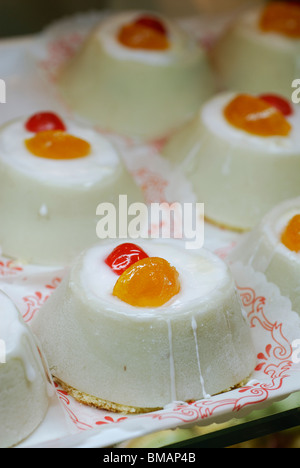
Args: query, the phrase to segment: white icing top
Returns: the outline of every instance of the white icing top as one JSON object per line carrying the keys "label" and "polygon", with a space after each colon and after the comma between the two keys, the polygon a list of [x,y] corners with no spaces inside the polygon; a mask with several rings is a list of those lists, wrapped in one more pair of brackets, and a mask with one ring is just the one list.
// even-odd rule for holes
{"label": "white icing top", "polygon": [[[139,50],[130,48],[125,46],[118,41],[118,32],[123,26],[132,22],[137,18],[146,13],[142,12],[135,12],[129,11],[117,15],[113,15],[102,23],[96,33],[100,41],[107,53],[120,60],[130,60],[145,63],[151,65],[168,65],[173,62],[179,61],[187,61],[196,57],[204,52],[197,43],[179,26],[175,23],[165,18],[161,18],[167,29],[170,45],[170,49],[159,51]],[[153,17],[153,12],[148,14]],[[154,17],[158,17],[156,12]]]}
{"label": "white icing top", "polygon": [[0,160],[5,164],[31,177],[47,183],[69,185],[79,185],[82,187],[88,187],[110,176],[118,169],[120,162],[119,156],[115,149],[107,139],[92,129],[76,123],[72,121],[65,121],[67,128],[67,133],[87,141],[91,146],[91,153],[87,156],[82,158],[69,160],[53,160],[45,158],[36,157],[27,150],[24,141],[33,137],[34,133],[28,132],[25,128],[26,119],[12,122],[6,125],[2,130],[0,134]]}
{"label": "white icing top", "polygon": [[223,113],[224,109],[237,94],[237,93],[228,92],[219,94],[204,105],[201,111],[201,116],[204,123],[212,133],[228,141],[233,145],[248,147],[266,152],[271,154],[294,153],[300,153],[300,134],[299,130],[300,124],[300,107],[294,104],[294,114],[290,116],[286,117],[292,127],[290,134],[286,137],[275,136],[273,137],[264,137],[256,136],[236,128],[227,121]]}
{"label": "white icing top", "polygon": [[[29,329],[23,321],[20,314],[13,303],[8,296],[1,292],[0,293],[0,338],[5,345],[5,363],[0,364],[0,368],[8,363],[12,359],[16,359],[22,362],[25,372],[26,377],[29,382],[33,382],[36,378],[36,368],[40,368],[42,375],[45,373],[39,357],[37,349],[37,345],[33,336]],[[33,360],[38,365],[33,367]]]}
{"label": "white icing top", "polygon": [[181,286],[181,291],[162,307],[156,308],[140,308],[130,306],[111,294],[119,277],[104,261],[116,246],[126,241],[119,241],[115,243],[105,243],[98,245],[87,251],[83,258],[83,264],[81,274],[81,282],[88,298],[104,301],[107,308],[113,308],[115,312],[130,315],[152,316],[165,315],[169,310],[173,313],[180,312],[185,308],[190,309],[194,302],[200,303],[207,301],[211,294],[228,284],[229,275],[226,264],[212,253],[203,249],[192,253],[177,243],[158,241],[153,240],[149,241],[138,240],[133,242],[140,247],[151,257],[165,258],[178,272]]}
{"label": "white icing top", "polygon": [[300,48],[300,40],[298,39],[290,38],[285,35],[275,32],[268,32],[262,31],[259,25],[261,16],[264,10],[264,7],[261,7],[248,11],[241,16],[236,23],[235,27],[241,34],[246,35],[254,40],[271,47],[280,50],[284,50],[288,51]]}

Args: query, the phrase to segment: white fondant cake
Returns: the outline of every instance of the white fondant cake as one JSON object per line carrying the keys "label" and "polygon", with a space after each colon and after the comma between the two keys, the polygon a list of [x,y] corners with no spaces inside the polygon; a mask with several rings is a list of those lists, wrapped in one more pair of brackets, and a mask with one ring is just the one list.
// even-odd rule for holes
{"label": "white fondant cake", "polygon": [[0,292],[0,334],[1,344],[0,381],[0,419],[1,423],[0,440],[0,448],[6,448],[14,446],[29,436],[39,425],[45,417],[49,403],[49,394],[47,378],[37,346],[36,341],[29,328],[25,324],[20,314],[12,302],[4,293]]}
{"label": "white fondant cake", "polygon": [[[142,193],[127,170],[118,153],[107,139],[92,129],[70,121],[65,122],[67,127],[65,132],[60,131],[48,137],[46,132],[31,133],[26,127],[26,119],[20,119],[9,123],[0,130],[0,172],[1,176],[0,191],[0,244],[5,255],[23,261],[36,264],[63,265],[69,262],[85,248],[98,240],[96,233],[97,220],[96,211],[98,204],[105,202],[114,203],[117,210],[120,194],[128,196],[128,203],[143,201]],[[64,143],[64,138],[69,136],[81,139],[84,145],[90,145],[89,153],[83,157],[72,158],[71,144],[76,154],[78,140]],[[51,150],[58,151],[57,158],[39,157],[28,149],[25,142],[36,138],[37,151]],[[46,141],[39,141],[40,135],[46,135]],[[64,158],[67,150],[71,153],[71,158]]]}
{"label": "white fondant cake", "polygon": [[[290,107],[292,114],[285,117],[276,113],[278,119],[282,119],[286,127],[290,126],[290,132],[286,135],[262,136],[250,133],[233,125],[225,118],[224,109],[241,94],[225,92],[214,97],[201,108],[196,117],[171,137],[162,150],[163,156],[180,168],[191,182],[195,193],[199,202],[205,203],[205,211],[207,219],[221,226],[242,231],[252,229],[273,206],[287,199],[298,196],[300,183],[300,135],[298,130],[300,121],[300,108],[295,105]],[[255,123],[264,113],[250,112],[244,121]],[[261,122],[262,129],[268,128],[268,122]],[[266,117],[274,111],[270,108],[265,111]]]}
{"label": "white fondant cake", "polygon": [[[124,135],[149,139],[161,138],[179,126],[197,111],[198,106],[215,91],[213,76],[205,52],[185,31],[172,21],[150,13],[129,11],[113,15],[101,23],[90,35],[82,48],[61,71],[58,81],[58,86],[67,104],[76,112],[103,128]],[[167,38],[168,46],[161,50],[142,47],[132,47],[119,41],[119,34],[123,27],[130,26],[145,16],[158,21]]]}
{"label": "white fondant cake", "polygon": [[[282,242],[282,236],[290,222],[294,217],[300,215],[300,197],[286,201],[272,209],[253,230],[244,236],[238,245],[229,256],[230,261],[240,261],[245,264],[249,264],[256,270],[264,273],[268,280],[276,284],[280,289],[282,294],[290,298],[294,310],[300,314],[300,251],[292,250]],[[291,239],[299,240],[299,228],[296,232],[291,234]]]}
{"label": "white fondant cake", "polygon": [[[261,30],[260,22],[266,7],[260,6],[241,15],[217,42],[212,53],[212,62],[216,73],[220,80],[220,84],[226,89],[244,92],[255,93],[271,92],[280,94],[290,99],[292,92],[291,86],[294,79],[299,77],[299,53],[300,37],[290,37],[275,30]],[[298,8],[294,4],[293,8]],[[276,22],[280,22],[280,17]]]}
{"label": "white fondant cake", "polygon": [[[83,253],[75,263],[67,277],[42,308],[33,323],[33,330],[43,343],[43,348],[53,376],[77,398],[85,403],[106,408],[113,411],[132,412],[143,412],[160,408],[174,401],[186,401],[199,399],[227,390],[248,378],[254,369],[256,359],[249,328],[234,281],[225,263],[207,250],[188,251],[179,243],[144,240],[137,243],[151,259],[156,258],[167,260],[179,273],[180,291],[160,307],[134,306],[112,293],[119,276],[104,262],[113,250],[122,243],[112,241],[99,244]],[[144,298],[149,292],[139,283]],[[155,282],[156,269],[149,276]],[[142,265],[136,262],[133,266],[138,271]],[[130,282],[134,275],[130,272]]]}

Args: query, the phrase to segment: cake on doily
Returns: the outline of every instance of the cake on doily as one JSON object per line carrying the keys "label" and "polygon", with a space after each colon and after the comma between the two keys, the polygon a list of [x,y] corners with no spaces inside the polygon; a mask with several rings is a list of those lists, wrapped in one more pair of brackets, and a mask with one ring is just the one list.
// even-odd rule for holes
{"label": "cake on doily", "polygon": [[49,406],[50,386],[36,342],[34,335],[24,322],[19,312],[8,296],[0,291],[0,343],[1,347],[0,362],[0,419],[1,423],[0,440],[0,448],[6,448],[15,446],[29,436],[40,424],[44,419]]}
{"label": "cake on doily", "polygon": [[1,173],[0,196],[0,244],[4,255],[33,264],[64,265],[69,262],[84,249],[98,240],[96,232],[97,220],[96,211],[99,203],[113,203],[118,210],[119,194],[127,195],[129,203],[144,201],[142,193],[127,170],[118,152],[106,138],[92,129],[70,120],[66,120],[50,112],[42,112],[32,116],[28,119],[16,119],[0,129],[0,167]]}
{"label": "cake on doily", "polygon": [[101,22],[91,33],[80,50],[60,71],[57,83],[63,98],[71,109],[104,129],[127,136],[154,139],[163,137],[195,113],[199,105],[215,91],[213,76],[205,53],[201,46],[175,22],[156,14],[132,11],[122,13],[113,14]]}
{"label": "cake on doily", "polygon": [[287,98],[291,98],[292,92],[291,88],[293,80],[299,76],[300,14],[300,5],[295,2],[278,2],[274,1],[242,14],[218,41],[212,53],[212,60],[215,70],[219,77],[223,88],[253,93],[270,92],[281,94]]}
{"label": "cake on doily", "polygon": [[163,156],[180,168],[190,181],[199,202],[205,203],[205,211],[207,219],[223,227],[242,231],[251,230],[272,207],[285,200],[299,195],[300,179],[300,140],[299,135],[300,109],[281,96],[272,94],[254,95],[225,92],[217,95],[202,106],[197,116],[172,136],[162,150]]}
{"label": "cake on doily", "polygon": [[117,412],[138,413],[151,411],[176,401],[188,401],[205,398],[237,386],[249,377],[255,366],[256,358],[250,331],[233,278],[226,264],[215,255],[204,249],[190,251],[176,241],[148,240],[134,244],[130,242],[108,241],[97,244],[83,253],[74,264],[70,272],[34,318],[32,325],[34,331],[42,343],[53,376],[70,394],[83,403]]}
{"label": "cake on doily", "polygon": [[282,294],[286,296],[291,300],[294,311],[300,313],[300,197],[283,202],[271,210],[253,230],[242,238],[238,245],[231,253],[229,257],[229,261],[239,261],[245,264],[250,265],[256,270],[265,274],[268,280],[276,284],[279,288]]}

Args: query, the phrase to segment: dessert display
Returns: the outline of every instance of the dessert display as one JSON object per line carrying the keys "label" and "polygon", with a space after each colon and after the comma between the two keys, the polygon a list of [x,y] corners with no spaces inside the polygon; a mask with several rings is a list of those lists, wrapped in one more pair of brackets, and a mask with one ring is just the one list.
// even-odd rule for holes
{"label": "dessert display", "polygon": [[32,264],[63,265],[69,262],[85,248],[98,240],[96,229],[97,221],[96,210],[99,203],[108,202],[118,206],[119,194],[128,195],[128,203],[144,200],[142,194],[125,167],[117,151],[107,139],[92,129],[70,120],[65,120],[51,112],[42,112],[25,119],[18,119],[5,125],[0,131],[0,165],[1,169],[0,210],[1,219],[0,232],[0,243],[4,255]]}
{"label": "dessert display", "polygon": [[197,111],[199,105],[207,99],[215,90],[213,77],[206,54],[200,45],[176,23],[157,14],[130,11],[111,16],[102,22],[92,32],[79,52],[62,69],[57,83],[63,98],[72,110],[104,129],[124,135],[146,139],[154,139],[164,137],[177,128]]}
{"label": "dessert display", "polygon": [[44,420],[49,404],[49,392],[47,379],[40,354],[33,334],[23,320],[21,315],[12,302],[4,293],[0,292],[0,337],[1,341],[0,382],[0,418],[1,422],[0,441],[0,448],[6,448],[14,446],[29,436],[40,424]]}
{"label": "dessert display", "polygon": [[188,251],[177,241],[141,240],[136,245],[130,242],[108,241],[100,242],[80,255],[61,284],[42,307],[32,323],[33,330],[43,344],[43,349],[55,380],[72,396],[85,404],[116,412],[141,413],[154,410],[176,401],[187,402],[229,390],[249,378],[255,366],[256,358],[250,331],[233,278],[226,264],[214,254],[206,250]]}
{"label": "dessert display", "polygon": [[220,226],[240,231],[251,230],[268,211],[281,202],[299,195],[300,153],[300,141],[298,128],[300,120],[300,109],[281,96],[268,93],[260,95],[242,94],[235,92],[225,92],[217,95],[202,106],[197,116],[172,136],[162,150],[162,154],[182,170],[191,182],[198,201],[205,203],[205,213],[208,220]]}
{"label": "dessert display", "polygon": [[253,93],[261,93],[270,92],[280,94],[290,99],[292,93],[291,88],[293,80],[299,76],[299,66],[300,22],[300,3],[276,1],[267,3],[267,5],[248,11],[238,18],[218,41],[212,53],[212,60],[216,72],[220,80],[220,84],[227,89]]}
{"label": "dessert display", "polygon": [[300,313],[300,282],[299,278],[300,266],[300,197],[283,202],[271,210],[253,230],[244,237],[230,255],[231,261],[237,260],[245,264],[250,265],[257,271],[264,273],[269,280],[277,285],[283,295],[287,296],[291,300],[294,311]]}
{"label": "dessert display", "polygon": [[[3,44],[3,75],[13,96],[5,102],[0,129],[0,282],[0,304],[0,447],[112,446],[145,433],[202,424],[204,418],[208,425],[239,417],[299,390],[297,344],[300,330],[300,175],[300,107],[296,105],[300,27],[300,1],[272,2],[241,17],[216,44],[215,38],[235,14],[204,15],[171,19],[158,12],[128,10],[120,14],[96,11],[57,21],[37,37]],[[222,7],[206,0],[193,0],[194,6],[207,3],[207,11]],[[197,248],[202,239],[206,248]]]}

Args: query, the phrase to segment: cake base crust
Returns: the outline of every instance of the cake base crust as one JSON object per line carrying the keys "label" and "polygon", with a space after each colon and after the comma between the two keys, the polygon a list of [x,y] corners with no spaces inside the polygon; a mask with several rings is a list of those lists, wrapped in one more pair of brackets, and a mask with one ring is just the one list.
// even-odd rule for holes
{"label": "cake base crust", "polygon": [[59,379],[54,377],[53,379],[60,387],[77,401],[88,406],[98,408],[96,409],[106,410],[114,413],[133,414],[142,414],[157,411],[163,408],[142,408],[124,405],[116,403],[99,398],[80,391],[70,386]]}
{"label": "cake base crust", "polygon": [[[155,408],[143,408],[124,405],[113,402],[96,397],[83,392],[76,389],[65,383],[59,379],[53,377],[54,382],[62,388],[66,393],[72,397],[77,401],[87,406],[93,407],[102,410],[106,410],[110,412],[117,413],[128,414],[143,414],[158,411],[164,409],[159,407]],[[224,391],[219,393],[220,394],[226,393],[233,390],[238,388],[242,388],[248,382],[249,378],[246,379]],[[193,403],[193,401],[189,401],[185,403]]]}
{"label": "cake base crust", "polygon": [[242,228],[235,227],[228,224],[219,222],[212,219],[206,216],[205,215],[205,220],[207,223],[212,225],[222,230],[228,230],[237,233],[242,234],[250,231],[250,229]]}

